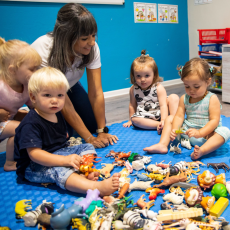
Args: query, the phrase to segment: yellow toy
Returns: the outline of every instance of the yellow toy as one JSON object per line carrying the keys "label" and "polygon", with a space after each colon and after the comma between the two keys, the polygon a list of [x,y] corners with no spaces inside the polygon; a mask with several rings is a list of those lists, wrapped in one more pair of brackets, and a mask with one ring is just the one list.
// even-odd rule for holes
{"label": "yellow toy", "polygon": [[162,180],[167,176],[165,175],[159,174],[149,173],[151,174],[146,174],[142,173],[145,175],[149,177],[149,179],[150,177],[152,181],[153,179],[161,181]]}
{"label": "yellow toy", "polygon": [[214,216],[218,218],[223,212],[227,207],[229,203],[229,200],[227,198],[221,197],[220,197],[215,204],[211,209],[210,211],[210,215]]}
{"label": "yellow toy", "polygon": [[15,209],[16,217],[17,219],[21,219],[27,212],[27,211],[32,210],[32,208],[31,204],[32,204],[31,200],[29,200],[23,199],[25,200],[18,201],[16,204]]}

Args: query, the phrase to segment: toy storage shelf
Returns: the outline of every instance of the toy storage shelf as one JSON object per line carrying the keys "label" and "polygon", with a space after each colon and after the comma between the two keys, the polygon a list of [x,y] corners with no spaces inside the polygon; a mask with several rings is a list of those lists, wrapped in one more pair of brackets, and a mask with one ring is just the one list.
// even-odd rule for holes
{"label": "toy storage shelf", "polygon": [[230,69],[230,45],[228,44],[224,45],[223,46],[223,51],[222,68],[222,75],[223,73],[222,80],[222,101],[225,102],[230,103]]}

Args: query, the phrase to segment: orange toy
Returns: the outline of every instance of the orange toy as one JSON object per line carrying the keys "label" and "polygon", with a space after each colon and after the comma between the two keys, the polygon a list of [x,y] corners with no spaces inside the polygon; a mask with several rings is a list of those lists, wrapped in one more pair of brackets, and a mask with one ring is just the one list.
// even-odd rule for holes
{"label": "orange toy", "polygon": [[190,207],[196,206],[195,205],[200,203],[202,200],[203,192],[200,187],[191,187],[190,189],[186,190],[185,197],[184,196],[186,204]]}
{"label": "orange toy", "polygon": [[142,198],[146,195],[143,194],[138,200],[137,203],[133,204],[135,205],[135,204],[143,210],[148,209],[154,205],[155,200],[149,201],[148,203],[144,201],[147,200]]}
{"label": "orange toy", "polygon": [[203,208],[208,212],[206,213],[209,213],[211,208],[213,207],[215,201],[215,197],[214,196],[210,197],[211,196],[205,196],[207,197],[202,197],[202,199],[201,203],[200,203]]}
{"label": "orange toy", "polygon": [[211,188],[214,184],[216,179],[216,176],[208,170],[204,171],[202,174],[198,175],[197,180],[197,181],[200,187],[204,188],[204,190]]}
{"label": "orange toy", "polygon": [[102,158],[100,157],[95,156],[97,155],[91,154],[87,154],[82,156],[82,161],[84,165],[88,165],[94,162],[97,163],[100,161],[102,160],[96,161],[94,160],[97,158]]}
{"label": "orange toy", "polygon": [[160,193],[164,194],[162,193],[165,193],[165,190],[157,188],[149,188],[144,192],[148,192],[146,193],[150,192],[149,199],[150,200],[155,200],[158,194]]}
{"label": "orange toy", "polygon": [[94,168],[91,167],[95,167],[93,165],[93,163],[88,164],[90,165],[81,164],[79,170],[81,173],[85,174],[86,178],[91,172],[98,172],[100,171]]}
{"label": "orange toy", "polygon": [[223,173],[221,174],[216,176],[215,183],[215,184],[220,183],[226,185],[226,183],[225,174]]}

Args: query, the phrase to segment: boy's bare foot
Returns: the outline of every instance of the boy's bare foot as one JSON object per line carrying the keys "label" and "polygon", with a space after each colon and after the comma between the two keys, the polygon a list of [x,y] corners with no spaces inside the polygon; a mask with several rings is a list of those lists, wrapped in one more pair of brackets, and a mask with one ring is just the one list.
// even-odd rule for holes
{"label": "boy's bare foot", "polygon": [[168,148],[164,145],[159,143],[154,145],[153,145],[149,147],[144,148],[143,150],[148,152],[150,153],[154,153],[167,154],[168,152]]}
{"label": "boy's bare foot", "polygon": [[119,186],[119,183],[120,173],[115,173],[113,176],[108,179],[98,182],[95,182],[94,189],[96,189],[97,188],[100,192],[100,196],[102,197],[107,195],[111,195],[113,193],[118,190]]}
{"label": "boy's bare foot", "polygon": [[99,177],[100,173],[101,172],[94,172],[90,173],[87,177],[87,179],[94,181],[97,181]]}
{"label": "boy's bare foot", "polygon": [[191,159],[194,160],[196,160],[202,157],[204,154],[199,146],[195,145],[194,150],[194,151],[191,155]]}
{"label": "boy's bare foot", "polygon": [[4,170],[7,171],[16,171],[17,167],[16,166],[16,162],[14,161],[9,161],[7,159],[4,165]]}

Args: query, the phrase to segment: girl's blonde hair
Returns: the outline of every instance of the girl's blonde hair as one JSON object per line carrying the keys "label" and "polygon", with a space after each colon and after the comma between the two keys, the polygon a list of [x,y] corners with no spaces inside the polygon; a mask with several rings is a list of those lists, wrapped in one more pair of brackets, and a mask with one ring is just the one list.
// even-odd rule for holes
{"label": "girl's blonde hair", "polygon": [[179,70],[179,74],[182,80],[187,77],[191,75],[197,74],[201,80],[206,81],[208,81],[211,77],[212,79],[214,75],[219,69],[215,67],[210,67],[207,61],[203,59],[199,58],[194,58],[190,60],[184,65],[184,67],[181,66],[177,67],[177,70]]}
{"label": "girl's blonde hair", "polygon": [[28,91],[34,95],[36,95],[44,88],[55,88],[53,89],[65,88],[67,93],[69,88],[69,84],[64,74],[60,71],[52,67],[45,67],[38,70],[34,73],[32,75],[29,81],[28,86]]}
{"label": "girl's blonde hair", "polygon": [[161,82],[163,78],[159,77],[158,68],[153,58],[148,55],[146,55],[146,50],[142,50],[141,52],[141,56],[136,58],[133,62],[131,66],[130,75],[130,80],[132,84],[136,84],[134,75],[135,69],[140,68],[138,69],[142,69],[146,66],[152,68],[154,75],[153,81],[151,85],[151,87],[154,83]]}
{"label": "girl's blonde hair", "polygon": [[36,66],[40,66],[42,61],[40,56],[35,49],[32,48],[28,43],[18,40],[8,40],[7,42],[2,38],[0,36],[0,79],[1,79],[6,82],[8,80],[9,82],[11,77],[9,71],[9,66],[12,65],[16,68],[19,68],[25,60],[32,60],[33,62]]}

